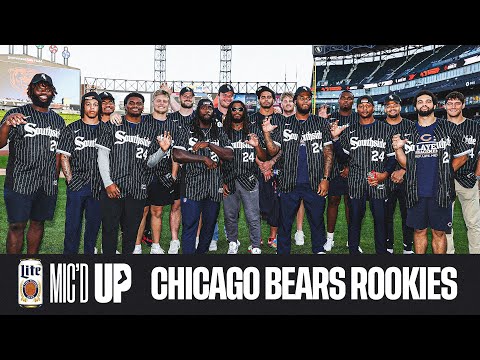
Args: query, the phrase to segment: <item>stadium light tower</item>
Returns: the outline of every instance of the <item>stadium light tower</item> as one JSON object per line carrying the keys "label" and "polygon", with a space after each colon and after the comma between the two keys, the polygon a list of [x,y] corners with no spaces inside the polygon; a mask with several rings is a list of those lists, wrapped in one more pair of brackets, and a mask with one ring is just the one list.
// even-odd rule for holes
{"label": "stadium light tower", "polygon": [[231,68],[232,50],[232,46],[230,45],[221,45],[220,48],[221,53],[220,56],[220,83],[231,83]]}
{"label": "stadium light tower", "polygon": [[9,45],[9,54],[14,54],[14,45]]}
{"label": "stadium light tower", "polygon": [[[158,88],[160,84],[166,81],[166,45],[155,45],[154,64],[154,77],[155,87]],[[157,82],[159,83],[157,86]]]}
{"label": "stadium light tower", "polygon": [[23,53],[24,55],[28,55],[28,45],[23,45]]}

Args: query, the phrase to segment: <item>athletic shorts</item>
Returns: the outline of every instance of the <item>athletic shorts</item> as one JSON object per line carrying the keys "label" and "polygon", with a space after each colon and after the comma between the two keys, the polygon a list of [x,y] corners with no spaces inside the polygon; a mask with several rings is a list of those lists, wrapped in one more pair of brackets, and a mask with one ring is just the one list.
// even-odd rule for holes
{"label": "athletic shorts", "polygon": [[151,206],[149,205],[158,206],[162,206],[169,205],[173,204],[175,197],[175,184],[168,188],[163,185],[157,178],[147,187],[147,193],[148,195],[145,206]]}
{"label": "athletic shorts", "polygon": [[407,226],[420,230],[428,228],[441,231],[449,231],[452,226],[452,211],[451,206],[445,208],[438,206],[436,198],[432,197],[420,197],[418,203],[411,208],[407,208],[407,217],[406,222]]}
{"label": "athletic shorts", "polygon": [[329,184],[328,196],[335,196],[348,195],[348,179],[339,175],[331,179],[331,180]]}
{"label": "athletic shorts", "polygon": [[28,222],[29,219],[35,221],[40,221],[53,220],[55,208],[56,207],[57,195],[52,195],[50,196],[46,195],[43,189],[39,189],[34,193],[29,195],[21,194],[5,187],[4,190],[4,199],[9,223],[21,223]]}

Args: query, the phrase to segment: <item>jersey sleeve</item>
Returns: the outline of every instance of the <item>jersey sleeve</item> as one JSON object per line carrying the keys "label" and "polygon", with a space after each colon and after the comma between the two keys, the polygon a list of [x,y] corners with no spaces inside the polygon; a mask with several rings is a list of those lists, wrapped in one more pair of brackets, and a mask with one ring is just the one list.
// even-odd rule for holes
{"label": "jersey sleeve", "polygon": [[183,127],[177,131],[176,132],[173,147],[174,148],[176,148],[187,151],[188,147],[188,140],[189,128],[187,127]]}
{"label": "jersey sleeve", "polygon": [[74,140],[73,133],[70,126],[67,126],[61,131],[59,141],[57,148],[57,153],[63,154],[70,157],[73,153],[75,148],[74,145]]}
{"label": "jersey sleeve", "polygon": [[97,139],[96,146],[98,148],[102,148],[110,151],[112,149],[114,141],[113,136],[113,130],[114,125],[110,123],[105,123],[102,130]]}
{"label": "jersey sleeve", "polygon": [[465,155],[470,154],[470,153],[473,149],[468,146],[463,140],[463,133],[458,126],[452,126],[451,136],[452,152],[453,157],[456,158]]}

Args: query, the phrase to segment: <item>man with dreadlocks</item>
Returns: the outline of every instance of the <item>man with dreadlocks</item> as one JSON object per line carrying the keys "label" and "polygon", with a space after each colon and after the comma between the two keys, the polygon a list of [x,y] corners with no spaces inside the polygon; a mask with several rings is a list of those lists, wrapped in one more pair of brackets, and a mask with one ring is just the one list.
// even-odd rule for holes
{"label": "man with dreadlocks", "polygon": [[234,157],[232,161],[224,161],[221,167],[224,183],[223,188],[224,202],[223,207],[226,232],[229,243],[228,254],[237,254],[239,245],[238,238],[238,221],[241,202],[243,203],[244,211],[249,230],[251,244],[249,249],[252,254],[261,254],[260,246],[261,228],[259,201],[259,187],[257,175],[257,166],[255,160],[256,155],[262,161],[267,161],[267,155],[265,149],[261,147],[260,141],[254,130],[255,123],[250,124],[245,104],[239,100],[234,100],[229,104],[223,125],[226,133],[232,144],[234,151]]}
{"label": "man with dreadlocks", "polygon": [[[233,149],[230,141],[222,128],[217,126],[217,122],[213,119],[213,102],[209,99],[200,99],[192,123],[189,127],[182,127],[178,135],[178,142],[174,143],[173,156],[174,161],[184,164],[185,178],[181,191],[182,237],[182,244],[183,254],[202,254],[208,251],[219,212],[223,191],[222,180],[219,165],[220,160],[233,160]],[[196,236],[200,215],[202,214],[202,225],[198,246],[195,250]]]}
{"label": "man with dreadlocks", "polygon": [[53,220],[58,191],[58,179],[60,168],[60,155],[56,153],[58,140],[61,132],[65,127],[65,122],[62,117],[48,108],[57,93],[50,76],[44,73],[34,75],[27,89],[27,94],[33,103],[9,110],[1,121],[0,132],[0,148],[4,147],[8,139],[10,152],[7,165],[4,189],[4,196],[9,225],[6,245],[8,254],[21,254],[26,224],[30,220],[27,236],[27,254],[37,254],[43,237],[45,220]]}

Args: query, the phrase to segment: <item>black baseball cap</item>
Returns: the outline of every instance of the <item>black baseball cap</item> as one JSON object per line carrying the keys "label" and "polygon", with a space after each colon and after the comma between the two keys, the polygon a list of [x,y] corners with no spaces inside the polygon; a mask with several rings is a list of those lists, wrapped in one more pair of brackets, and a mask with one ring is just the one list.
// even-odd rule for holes
{"label": "black baseball cap", "polygon": [[275,92],[271,89],[266,86],[261,86],[257,89],[256,94],[258,98],[260,98],[260,94],[265,91],[267,91],[271,93],[273,98],[275,98]]}
{"label": "black baseball cap", "polygon": [[388,102],[393,101],[398,104],[401,104],[401,99],[398,95],[394,94],[390,94],[386,96],[384,100],[384,104],[386,104]]}
{"label": "black baseball cap", "polygon": [[231,92],[235,93],[234,89],[233,88],[230,84],[224,84],[221,86],[220,87],[218,91],[219,95],[221,93]]}
{"label": "black baseball cap", "polygon": [[374,102],[372,97],[368,95],[361,95],[357,100],[357,105],[361,104],[362,103],[367,103],[367,102],[372,104],[373,106],[374,104]]}
{"label": "black baseball cap", "polygon": [[104,98],[108,98],[112,99],[113,102],[115,102],[115,100],[112,94],[109,92],[103,91],[105,92],[100,93],[99,96],[101,100],[106,99]]}
{"label": "black baseball cap", "polygon": [[45,82],[52,86],[53,86],[53,82],[50,76],[44,73],[39,73],[34,75],[31,81],[31,84],[35,84],[41,82]]}
{"label": "black baseball cap", "polygon": [[88,92],[82,96],[82,103],[86,100],[90,100],[94,99],[98,101],[100,105],[101,101],[101,99],[99,95],[95,92]]}
{"label": "black baseball cap", "polygon": [[192,88],[188,87],[183,87],[180,91],[180,96],[186,93],[187,92],[191,92],[193,97],[194,95],[195,97],[195,94]]}
{"label": "black baseball cap", "polygon": [[213,108],[213,103],[210,99],[206,98],[201,98],[203,99],[200,99],[197,105],[198,110],[199,109],[203,106],[205,105],[210,106]]}
{"label": "black baseball cap", "polygon": [[137,92],[131,92],[125,97],[124,101],[124,105],[126,105],[128,102],[129,98],[133,97],[137,97],[141,98],[143,103],[145,102],[144,97],[143,95]]}
{"label": "black baseball cap", "polygon": [[305,86],[298,87],[295,93],[294,98],[293,100],[295,101],[298,95],[304,92],[306,92],[311,96],[313,95],[312,91],[309,87]]}

